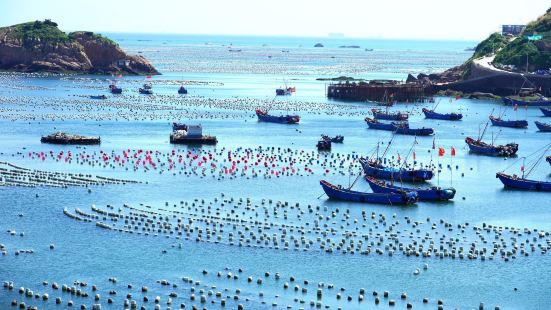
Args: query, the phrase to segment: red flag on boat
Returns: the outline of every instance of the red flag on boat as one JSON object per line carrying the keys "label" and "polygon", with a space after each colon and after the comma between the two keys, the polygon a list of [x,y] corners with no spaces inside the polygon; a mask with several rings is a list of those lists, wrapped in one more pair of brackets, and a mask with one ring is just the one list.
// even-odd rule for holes
{"label": "red flag on boat", "polygon": [[400,161],[401,159],[400,155],[401,154],[397,153],[397,160]]}
{"label": "red flag on boat", "polygon": [[438,156],[442,157],[442,155],[443,157],[445,153],[445,149],[443,148],[439,148],[439,151]]}
{"label": "red flag on boat", "polygon": [[520,169],[523,173],[524,171],[524,165],[522,165]]}
{"label": "red flag on boat", "polygon": [[455,156],[456,154],[455,148],[453,146],[451,149],[451,156]]}
{"label": "red flag on boat", "polygon": [[149,79],[151,78],[151,75],[147,75],[146,78]]}
{"label": "red flag on boat", "polygon": [[122,78],[122,74],[120,74],[119,73],[118,78]]}
{"label": "red flag on boat", "polygon": [[416,154],[414,150],[413,152],[413,159],[415,162],[416,158]]}
{"label": "red flag on boat", "polygon": [[455,99],[458,100],[462,97],[460,95],[456,95]]}

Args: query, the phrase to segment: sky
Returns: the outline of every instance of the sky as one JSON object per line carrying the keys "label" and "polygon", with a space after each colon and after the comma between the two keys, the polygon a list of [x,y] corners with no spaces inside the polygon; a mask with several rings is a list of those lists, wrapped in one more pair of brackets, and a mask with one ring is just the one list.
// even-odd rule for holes
{"label": "sky", "polygon": [[502,24],[524,24],[545,13],[551,6],[550,0],[331,0],[154,0],[0,0],[0,27],[28,21],[50,19],[58,23],[60,28],[65,31],[85,30],[99,32],[211,34],[278,36],[308,36],[323,37],[331,33],[341,33],[348,37],[453,40],[481,40],[492,32],[499,31]]}

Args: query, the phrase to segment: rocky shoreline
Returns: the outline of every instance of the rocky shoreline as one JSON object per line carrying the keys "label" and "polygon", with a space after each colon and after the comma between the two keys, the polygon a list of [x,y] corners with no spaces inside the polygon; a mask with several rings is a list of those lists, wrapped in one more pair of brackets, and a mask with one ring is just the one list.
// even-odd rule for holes
{"label": "rocky shoreline", "polygon": [[0,28],[0,70],[22,72],[76,73],[97,74],[112,74],[153,75],[160,74],[149,61],[142,56],[128,54],[117,45],[114,41],[93,32],[81,31],[73,32],[68,34],[60,30],[55,22],[48,21],[37,21]]}

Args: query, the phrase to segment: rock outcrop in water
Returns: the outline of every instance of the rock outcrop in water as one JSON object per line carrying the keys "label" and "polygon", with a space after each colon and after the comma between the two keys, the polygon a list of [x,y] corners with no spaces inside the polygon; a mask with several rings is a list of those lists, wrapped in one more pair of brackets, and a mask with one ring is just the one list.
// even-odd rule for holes
{"label": "rock outcrop in water", "polygon": [[60,30],[55,22],[45,20],[26,23],[0,28],[0,70],[31,72],[78,73],[106,74],[115,73],[122,73],[139,75],[144,74],[159,74],[152,64],[142,56],[127,55],[114,41],[95,33],[82,31],[67,33]]}

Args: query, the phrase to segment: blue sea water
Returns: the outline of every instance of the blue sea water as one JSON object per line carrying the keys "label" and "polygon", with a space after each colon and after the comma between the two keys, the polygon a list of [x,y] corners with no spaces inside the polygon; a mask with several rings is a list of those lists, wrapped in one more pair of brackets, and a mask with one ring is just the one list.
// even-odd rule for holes
{"label": "blue sea water", "polygon": [[[301,225],[322,221],[318,216],[333,218],[325,223],[339,233],[354,231],[367,234],[368,228],[352,223],[364,213],[385,214],[388,221],[395,215],[405,233],[416,232],[415,228],[405,228],[406,217],[418,222],[451,222],[450,228],[421,226],[419,234],[439,232],[438,237],[464,239],[467,244],[480,241],[471,227],[486,224],[551,231],[549,193],[506,190],[494,175],[501,170],[519,174],[525,155],[527,168],[551,140],[551,135],[537,132],[533,120],[546,121],[537,108],[513,110],[497,101],[436,97],[439,112],[461,111],[465,117],[459,122],[425,120],[420,109],[435,105],[399,103],[394,109],[411,112],[411,127],[434,127],[436,137],[419,137],[415,146],[417,162],[442,164],[442,172],[430,183],[456,187],[458,196],[449,203],[420,203],[407,207],[357,204],[331,201],[321,196],[320,179],[347,186],[359,172],[349,155],[370,156],[378,142],[389,142],[389,132],[368,130],[363,119],[375,105],[363,102],[337,102],[325,98],[326,82],[315,79],[345,75],[360,78],[405,78],[408,73],[433,73],[461,63],[471,55],[464,50],[475,42],[450,42],[309,38],[283,38],[108,34],[126,50],[144,55],[164,74],[150,78],[156,95],[148,98],[135,93],[145,77],[0,75],[4,87],[0,88],[0,161],[40,170],[83,173],[141,181],[137,184],[61,188],[0,186],[0,241],[7,249],[7,255],[0,256],[0,281],[14,281],[15,291],[0,290],[0,308],[8,308],[13,298],[48,310],[65,306],[68,299],[91,307],[94,299],[54,291],[42,281],[72,284],[76,279],[98,285],[103,309],[121,309],[127,291],[148,309],[153,307],[152,296],[161,295],[164,309],[170,291],[178,292],[173,308],[181,303],[214,309],[222,308],[220,303],[190,301],[191,287],[181,280],[187,276],[201,282],[192,286],[233,296],[237,287],[243,291],[238,302],[228,298],[228,308],[235,309],[239,302],[249,309],[310,307],[310,300],[316,301],[317,282],[334,283],[335,290],[324,290],[323,304],[333,308],[354,309],[374,307],[372,292],[388,290],[400,309],[410,301],[415,308],[437,309],[436,299],[443,299],[445,308],[478,308],[481,301],[489,308],[499,305],[502,309],[547,309],[550,305],[550,256],[539,252],[505,261],[499,257],[491,261],[396,255],[326,253],[318,250],[296,251],[183,240],[110,231],[64,216],[63,209],[91,212],[90,206],[123,208],[123,204],[152,206],[148,210],[160,212],[181,201],[251,198],[256,209],[234,208],[245,219],[256,212],[272,224]],[[166,166],[144,172],[113,165],[106,167],[30,157],[29,152],[92,154],[99,158],[100,151],[119,154],[128,149],[151,150],[160,154],[199,152],[187,147],[168,144],[171,122],[201,123],[206,133],[218,136],[217,147],[202,146],[202,153],[219,153],[220,165],[227,151],[274,147],[276,156],[285,156],[282,149],[292,149],[295,159],[313,158],[314,175],[248,178],[242,177],[186,175],[166,170]],[[530,123],[528,130],[488,127],[485,140],[495,138],[498,143],[516,142],[520,144],[519,158],[507,159],[470,155],[464,143],[465,136],[477,136],[490,114],[506,113],[507,118],[527,118]],[[101,136],[102,146],[54,146],[40,143],[40,136],[56,131]],[[273,113],[298,113],[302,118],[299,126],[257,123],[254,108],[268,105]],[[322,134],[345,135],[344,145],[335,145],[331,154],[318,155],[315,143]],[[410,136],[395,136],[387,157],[406,157],[415,140]],[[262,199],[299,203],[305,213],[299,218],[299,209],[270,209],[272,217],[263,217]],[[17,294],[19,286],[50,294],[49,302]],[[551,181],[551,168],[544,162],[529,176],[534,179]],[[285,84],[297,87],[296,95],[274,99],[274,89]],[[307,294],[281,288],[291,274],[298,280],[295,284],[308,288]],[[125,90],[121,97],[111,97],[106,87],[113,78]],[[527,242],[537,235],[505,234],[506,242]],[[141,285],[150,286],[149,303],[142,303]],[[218,272],[240,274],[240,279],[232,280],[214,275]],[[446,155],[440,159],[432,149],[433,143],[446,149]],[[190,92],[185,99],[175,93],[182,82]],[[86,96],[106,93],[110,98],[104,101],[90,100]],[[164,278],[179,286],[170,289],[155,282]],[[366,182],[359,179],[355,190],[370,191]],[[307,213],[306,205],[320,206],[319,214]],[[359,288],[366,288],[365,301],[357,301]],[[34,254],[14,254],[17,249],[34,249]],[[63,296],[63,306],[56,306],[52,296]],[[416,276],[412,272],[426,263],[429,267]],[[340,301],[335,297],[339,288],[346,288]],[[360,49],[338,48],[342,45],[360,45]],[[233,203],[227,203],[221,210],[230,213]],[[452,146],[458,151],[455,157],[448,156]],[[400,300],[400,292],[407,292],[407,301]],[[279,281],[272,278],[277,271],[283,276]],[[492,247],[493,236],[489,234],[487,247]],[[106,280],[112,276],[120,281],[115,284]],[[380,308],[390,307],[382,297]],[[332,164],[325,173],[324,159]],[[109,289],[118,291],[118,295],[108,296]],[[256,285],[256,278],[265,279],[262,285]],[[468,223],[463,232],[456,225]],[[249,275],[255,279],[252,284],[245,281]],[[115,300],[111,306],[106,302],[109,296]],[[325,48],[312,47],[320,41]],[[242,52],[228,52],[230,46]]]}

